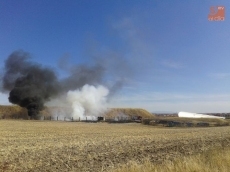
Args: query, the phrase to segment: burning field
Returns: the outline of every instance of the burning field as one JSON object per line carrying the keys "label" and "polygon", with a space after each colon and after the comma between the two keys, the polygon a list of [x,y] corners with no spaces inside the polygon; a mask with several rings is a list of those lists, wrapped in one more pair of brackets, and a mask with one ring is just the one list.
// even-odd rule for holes
{"label": "burning field", "polygon": [[[150,119],[154,117],[155,116],[144,109],[138,108],[111,108],[104,111],[101,115],[104,117],[109,120],[118,119],[130,119],[130,118],[139,116],[143,118],[150,118]],[[80,119],[73,116],[72,115],[72,110],[71,108],[61,107],[57,107],[53,106],[51,107],[45,107],[39,114],[41,119],[48,119],[57,120],[57,118],[62,121],[66,118],[73,119],[74,121],[78,121]],[[18,106],[9,106],[0,105],[0,119],[28,119],[27,110]]]}
{"label": "burning field", "polygon": [[159,128],[138,124],[118,124],[96,123],[84,123],[64,122],[50,121],[0,120],[0,171],[110,171],[115,169],[121,165],[125,164],[132,160],[140,162],[147,158],[153,163],[159,163],[177,158],[183,155],[188,155],[202,152],[211,148],[218,147],[226,147],[230,145],[230,127],[196,128],[186,128],[182,129],[176,128]]}
{"label": "burning field", "polygon": [[59,68],[59,72],[65,73],[66,77],[61,77],[59,73],[51,67],[44,66],[35,62],[31,61],[31,55],[28,53],[21,50],[12,52],[5,61],[3,72],[1,78],[1,86],[0,91],[9,95],[8,99],[10,103],[17,105],[27,110],[27,115],[33,119],[40,119],[40,114],[45,108],[48,103],[54,106],[71,108],[71,116],[75,118],[83,118],[87,116],[97,117],[106,111],[108,99],[112,97],[116,90],[122,86],[122,78],[120,77],[115,81],[110,81],[106,80],[106,74],[110,68],[110,64],[102,63],[103,60],[95,61],[91,65],[85,64],[70,65],[66,60],[60,62]]}

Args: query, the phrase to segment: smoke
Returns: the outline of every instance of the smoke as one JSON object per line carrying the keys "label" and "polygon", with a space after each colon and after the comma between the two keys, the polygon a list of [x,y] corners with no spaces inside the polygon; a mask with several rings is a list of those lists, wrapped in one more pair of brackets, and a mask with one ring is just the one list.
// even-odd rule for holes
{"label": "smoke", "polygon": [[[120,81],[113,83],[106,83],[105,78],[106,71],[108,71],[109,65],[98,61],[91,65],[69,65],[67,62],[62,64],[62,68],[69,74],[63,78],[58,77],[52,68],[45,67],[36,63],[32,62],[30,54],[20,50],[14,52],[6,59],[4,69],[2,80],[2,91],[9,92],[9,102],[24,107],[28,110],[28,115],[32,117],[37,117],[40,111],[44,109],[45,104],[51,100],[54,102],[60,102],[54,105],[58,106],[61,104],[71,104],[74,117],[83,117],[84,115],[97,116],[106,109],[106,103],[109,92],[109,88],[111,88],[111,95],[122,85]],[[63,99],[67,97],[67,101]]]}
{"label": "smoke", "polygon": [[[55,105],[55,106],[48,106],[50,107],[47,109],[49,114],[52,114],[53,119],[64,120],[69,120],[72,114],[72,108],[67,106],[62,106],[62,104],[55,104]],[[60,106],[56,106],[57,105],[58,105]]]}
{"label": "smoke", "polygon": [[29,61],[30,55],[22,51],[16,51],[11,54],[5,62],[5,72],[2,79],[3,84],[3,88],[5,91],[9,91],[9,102],[19,105],[19,106],[27,108],[29,116],[37,116],[44,107],[44,103],[48,101],[52,96],[56,96],[58,94],[59,86],[58,80],[53,70],[41,66],[37,64],[33,63]]}
{"label": "smoke", "polygon": [[98,65],[90,66],[83,65],[79,65],[77,66],[73,66],[67,71],[71,74],[69,76],[61,80],[61,86],[63,91],[74,90],[82,87],[86,84],[93,85],[97,85],[103,82],[103,78],[105,70],[102,66]]}
{"label": "smoke", "polygon": [[72,116],[76,119],[80,118],[81,119],[85,119],[86,116],[92,117],[96,117],[100,115],[104,112],[106,111],[107,94],[108,95],[109,94],[109,90],[105,87],[101,85],[97,86],[97,87],[89,85],[84,85],[82,88],[74,91],[69,91],[67,94],[67,100],[72,104],[73,112]]}

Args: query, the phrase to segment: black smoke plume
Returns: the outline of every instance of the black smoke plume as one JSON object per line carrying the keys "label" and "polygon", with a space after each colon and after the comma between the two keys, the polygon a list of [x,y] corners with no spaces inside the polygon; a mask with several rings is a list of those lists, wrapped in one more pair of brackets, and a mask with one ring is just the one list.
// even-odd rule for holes
{"label": "black smoke plume", "polygon": [[86,84],[93,85],[97,85],[103,83],[103,78],[105,70],[105,69],[103,66],[99,65],[90,66],[82,65],[76,65],[78,66],[73,66],[67,71],[71,74],[69,76],[65,78],[60,81],[61,87],[63,91],[74,90],[82,87]]}
{"label": "black smoke plume", "polygon": [[[50,100],[68,92],[70,90],[74,90],[78,89],[82,87],[86,84],[93,85],[97,85],[101,84],[107,86],[110,91],[110,97],[122,87],[124,83],[123,77],[127,74],[127,68],[124,62],[121,63],[120,58],[116,58],[112,61],[105,60],[108,58],[98,58],[98,60],[95,60],[93,64],[89,65],[82,65],[84,64],[76,65],[70,65],[66,59],[62,59],[59,65],[60,69],[65,70],[69,75],[65,78],[60,79],[56,74],[52,68],[45,67],[31,61],[31,57],[29,53],[19,50],[20,51],[15,51],[7,58],[5,62],[4,71],[2,79],[2,86],[1,91],[9,92],[9,102],[24,107],[28,110],[28,115],[33,118],[37,118],[40,111],[44,108],[44,104]],[[104,78],[109,78],[110,82],[106,82]],[[116,78],[116,81],[110,81]],[[113,58],[113,55],[108,56]]]}
{"label": "black smoke plume", "polygon": [[65,69],[68,69],[69,76],[63,79],[59,80],[54,71],[50,68],[44,67],[38,64],[31,62],[30,59],[31,59],[30,54],[20,50],[14,52],[7,58],[5,62],[5,67],[2,82],[3,91],[9,91],[9,102],[24,107],[28,110],[28,115],[32,117],[32,118],[36,118],[41,110],[44,108],[44,104],[52,98],[54,98],[57,96],[70,90],[75,90],[87,84],[95,85],[103,83],[103,77],[105,69],[101,65],[97,64],[93,66],[79,65],[73,66]]}
{"label": "black smoke plume", "polygon": [[58,94],[60,85],[56,76],[53,70],[41,66],[30,61],[30,56],[28,53],[21,51],[14,51],[8,58],[5,62],[5,72],[2,79],[3,83],[3,89],[9,91],[9,101],[14,104],[24,107],[28,110],[28,115],[35,118],[44,107],[44,103],[49,100],[52,96],[56,96]]}

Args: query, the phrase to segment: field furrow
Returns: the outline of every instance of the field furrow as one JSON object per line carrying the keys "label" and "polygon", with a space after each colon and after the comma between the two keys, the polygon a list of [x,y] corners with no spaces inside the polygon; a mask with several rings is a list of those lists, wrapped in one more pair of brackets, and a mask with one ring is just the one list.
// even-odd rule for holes
{"label": "field furrow", "polygon": [[160,163],[166,160],[172,160],[183,155],[188,155],[204,151],[214,147],[225,147],[230,146],[230,127],[193,128],[158,128],[150,126],[146,126],[141,124],[121,124],[66,122],[48,121],[0,120],[0,170],[3,171],[107,171],[110,169],[126,163],[132,160],[140,162],[147,158],[154,163]]}

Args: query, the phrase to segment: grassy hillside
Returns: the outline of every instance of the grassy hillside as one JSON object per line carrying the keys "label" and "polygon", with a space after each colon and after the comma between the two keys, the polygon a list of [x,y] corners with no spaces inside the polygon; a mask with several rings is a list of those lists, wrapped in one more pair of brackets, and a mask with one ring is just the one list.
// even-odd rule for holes
{"label": "grassy hillside", "polygon": [[[143,109],[137,108],[112,108],[107,111],[106,110],[105,114],[102,114],[103,117],[103,115],[107,118],[123,117],[140,116],[144,118],[152,118],[153,116],[152,114],[147,111]],[[0,119],[3,118],[10,119],[19,118],[24,119],[28,119],[27,112],[27,110],[18,106],[15,105],[7,106],[0,105]],[[47,107],[43,110],[40,112],[40,116],[42,116],[49,117],[53,115],[57,116],[59,115],[66,116],[70,117],[73,109],[65,107],[60,107],[54,106],[52,107]]]}
{"label": "grassy hillside", "polygon": [[12,119],[17,118],[26,119],[28,118],[27,111],[25,108],[21,108],[21,107],[14,105],[16,106],[12,105],[0,105],[0,120],[1,118],[5,119],[6,117],[6,119],[10,118]]}
{"label": "grassy hillside", "polygon": [[147,118],[152,118],[153,116],[153,115],[144,109],[138,108],[112,108],[110,109],[106,112],[105,117],[110,118],[114,118],[118,116],[123,117],[142,116],[140,117]]}

